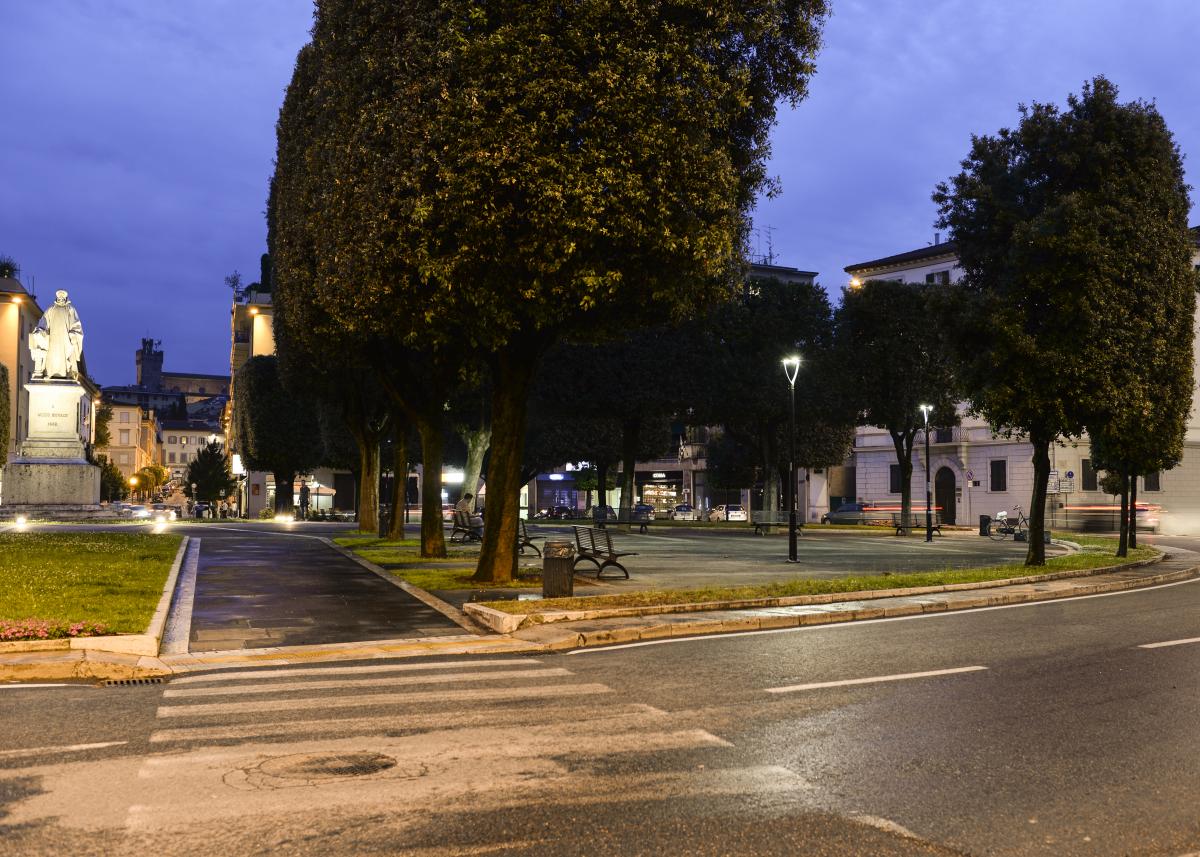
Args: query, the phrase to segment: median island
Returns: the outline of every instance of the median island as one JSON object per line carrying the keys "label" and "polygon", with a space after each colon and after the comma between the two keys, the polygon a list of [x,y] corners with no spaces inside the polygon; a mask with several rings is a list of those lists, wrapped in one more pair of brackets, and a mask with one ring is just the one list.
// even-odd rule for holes
{"label": "median island", "polygon": [[0,642],[51,639],[112,634],[142,634],[154,614],[181,541],[181,535],[142,533],[40,531],[0,533]]}

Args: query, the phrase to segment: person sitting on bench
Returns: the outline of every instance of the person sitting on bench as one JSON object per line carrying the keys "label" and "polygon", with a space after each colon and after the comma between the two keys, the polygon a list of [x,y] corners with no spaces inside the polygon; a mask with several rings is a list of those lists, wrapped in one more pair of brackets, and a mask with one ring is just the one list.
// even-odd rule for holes
{"label": "person sitting on bench", "polygon": [[483,519],[481,515],[475,513],[474,506],[474,495],[467,491],[456,504],[455,509],[457,511],[466,513],[469,517],[470,524],[474,528],[482,528],[483,524]]}

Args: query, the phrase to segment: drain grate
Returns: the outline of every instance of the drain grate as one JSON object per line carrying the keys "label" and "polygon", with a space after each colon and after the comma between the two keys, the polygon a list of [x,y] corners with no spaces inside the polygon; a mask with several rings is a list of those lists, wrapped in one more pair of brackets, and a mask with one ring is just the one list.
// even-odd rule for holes
{"label": "drain grate", "polygon": [[111,680],[105,680],[102,686],[109,687],[116,687],[163,684],[166,680],[165,677],[148,677],[144,678],[119,679]]}
{"label": "drain grate", "polygon": [[386,755],[370,752],[351,752],[334,754],[305,754],[268,760],[258,767],[263,774],[282,778],[304,780],[317,780],[371,775],[395,767],[396,760]]}

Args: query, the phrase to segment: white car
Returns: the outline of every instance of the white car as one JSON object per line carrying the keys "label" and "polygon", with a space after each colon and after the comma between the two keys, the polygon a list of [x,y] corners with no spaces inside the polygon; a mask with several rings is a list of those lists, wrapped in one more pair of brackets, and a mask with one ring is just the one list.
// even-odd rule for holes
{"label": "white car", "polygon": [[128,517],[135,519],[149,519],[152,515],[151,511],[144,505],[134,505],[129,507],[128,512]]}
{"label": "white car", "polygon": [[746,512],[743,506],[739,505],[730,505],[722,504],[713,508],[709,514],[708,521],[739,521],[744,522],[748,520]]}
{"label": "white car", "polygon": [[695,509],[691,505],[685,504],[674,506],[669,513],[672,520],[691,521],[697,520],[697,514]]}

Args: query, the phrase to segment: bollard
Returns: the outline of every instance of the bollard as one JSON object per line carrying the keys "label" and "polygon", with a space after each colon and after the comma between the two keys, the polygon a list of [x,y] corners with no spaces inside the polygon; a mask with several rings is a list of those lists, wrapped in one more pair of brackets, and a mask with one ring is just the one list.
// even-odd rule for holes
{"label": "bollard", "polygon": [[573,590],[574,546],[572,542],[547,539],[543,546],[542,594],[543,598],[562,597],[572,597]]}
{"label": "bollard", "polygon": [[990,515],[979,515],[979,536],[990,536],[990,531],[992,519]]}

